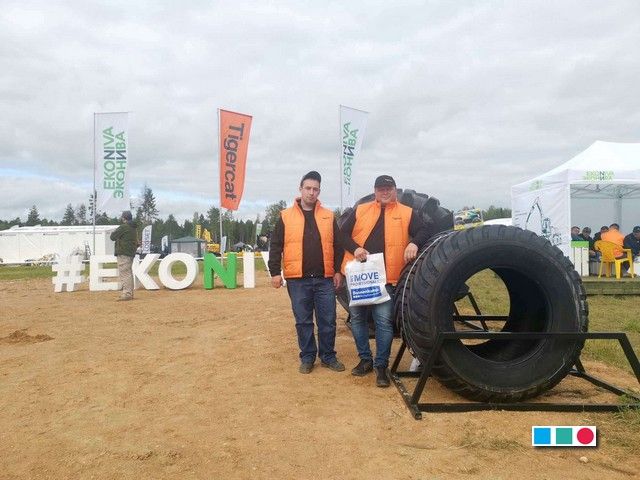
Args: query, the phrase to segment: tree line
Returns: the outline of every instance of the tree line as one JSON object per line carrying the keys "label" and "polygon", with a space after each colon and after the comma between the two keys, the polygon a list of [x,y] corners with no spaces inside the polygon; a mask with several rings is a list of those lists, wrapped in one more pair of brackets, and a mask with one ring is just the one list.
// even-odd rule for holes
{"label": "tree line", "polygon": [[[140,232],[144,226],[152,225],[152,243],[159,248],[163,235],[173,239],[194,235],[197,223],[210,232],[214,243],[220,243],[220,209],[214,206],[210,207],[206,213],[194,212],[191,218],[179,223],[173,214],[169,214],[166,219],[160,218],[160,213],[156,206],[156,200],[152,190],[148,185],[144,185],[141,194],[141,202],[135,210],[135,220]],[[231,246],[239,242],[266,247],[265,243],[256,238],[257,225],[261,224],[261,237],[268,237],[273,230],[282,210],[287,206],[286,201],[281,200],[266,207],[262,220],[259,214],[255,220],[242,220],[233,218],[233,212],[227,211],[222,214],[223,235],[227,236],[227,246]],[[92,225],[93,216],[93,199],[91,194],[87,204],[72,205],[68,204],[60,221],[41,218],[37,206],[30,207],[25,223],[18,217],[11,220],[0,220],[0,230],[8,229],[15,225],[24,226],[33,226],[37,225],[50,226]],[[511,209],[491,206],[486,210],[482,210],[484,220],[511,217]],[[116,225],[120,223],[119,217],[111,217],[105,212],[97,211],[96,216],[96,225]],[[338,217],[341,212],[337,208],[334,212]]]}

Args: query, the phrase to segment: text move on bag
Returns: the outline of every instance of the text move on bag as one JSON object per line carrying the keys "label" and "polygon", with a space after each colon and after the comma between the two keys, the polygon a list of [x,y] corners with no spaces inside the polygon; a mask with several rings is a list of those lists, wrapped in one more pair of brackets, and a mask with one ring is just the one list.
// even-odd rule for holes
{"label": "text move on bag", "polygon": [[361,262],[357,260],[353,260],[347,263],[345,267],[346,280],[348,289],[350,294],[350,301],[349,306],[373,305],[383,303],[391,299],[385,287],[386,283],[386,274],[384,262],[384,257],[382,253],[376,254],[368,254],[366,262]]}

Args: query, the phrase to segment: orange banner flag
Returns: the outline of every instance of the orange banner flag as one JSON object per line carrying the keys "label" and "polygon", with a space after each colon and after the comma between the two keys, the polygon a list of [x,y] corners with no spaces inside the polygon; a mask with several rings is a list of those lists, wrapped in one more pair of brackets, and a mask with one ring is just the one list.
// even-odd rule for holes
{"label": "orange banner flag", "polygon": [[220,173],[221,208],[232,210],[237,210],[243,194],[248,147],[252,116],[224,110],[219,110],[220,122],[220,150],[219,155]]}

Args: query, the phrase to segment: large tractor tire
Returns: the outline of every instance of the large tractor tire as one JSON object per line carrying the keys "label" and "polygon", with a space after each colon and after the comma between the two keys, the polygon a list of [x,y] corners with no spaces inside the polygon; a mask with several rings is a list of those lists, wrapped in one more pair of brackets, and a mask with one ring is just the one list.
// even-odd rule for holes
{"label": "large tractor tire", "polygon": [[[442,233],[433,237],[414,262],[406,266],[396,290],[396,321],[410,350],[424,363],[431,353],[437,333],[457,330],[454,305],[465,290],[465,282],[475,274],[487,269],[492,270],[503,282],[508,293],[510,305],[507,318],[500,330],[514,332],[585,332],[588,325],[588,309],[585,292],[580,278],[570,262],[559,249],[534,233],[508,226],[482,226],[465,230]],[[444,343],[433,372],[444,385],[463,396],[475,401],[504,402],[520,401],[537,395],[555,386],[569,371],[579,357],[584,341],[549,338],[526,340],[491,340],[474,344],[453,341]]]}

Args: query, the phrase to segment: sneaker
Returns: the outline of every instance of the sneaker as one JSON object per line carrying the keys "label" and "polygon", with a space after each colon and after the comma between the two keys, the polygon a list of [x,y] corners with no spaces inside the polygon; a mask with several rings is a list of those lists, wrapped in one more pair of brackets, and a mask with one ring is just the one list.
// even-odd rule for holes
{"label": "sneaker", "polygon": [[118,298],[117,301],[129,301],[133,300],[133,297],[127,296],[122,296]]}
{"label": "sneaker", "polygon": [[345,370],[345,367],[343,363],[336,359],[332,361],[327,363],[323,361],[321,363],[322,366],[330,369],[337,372],[341,372]]}
{"label": "sneaker", "polygon": [[359,364],[354,368],[352,369],[351,374],[354,376],[364,376],[373,370],[373,360],[360,360]]}
{"label": "sneaker", "polygon": [[388,374],[387,369],[382,367],[377,367],[375,368],[376,372],[376,384],[378,387],[385,388],[390,386],[390,380]]}
{"label": "sneaker", "polygon": [[314,366],[313,363],[309,363],[303,362],[300,364],[299,371],[300,373],[304,374],[308,374],[312,371]]}

